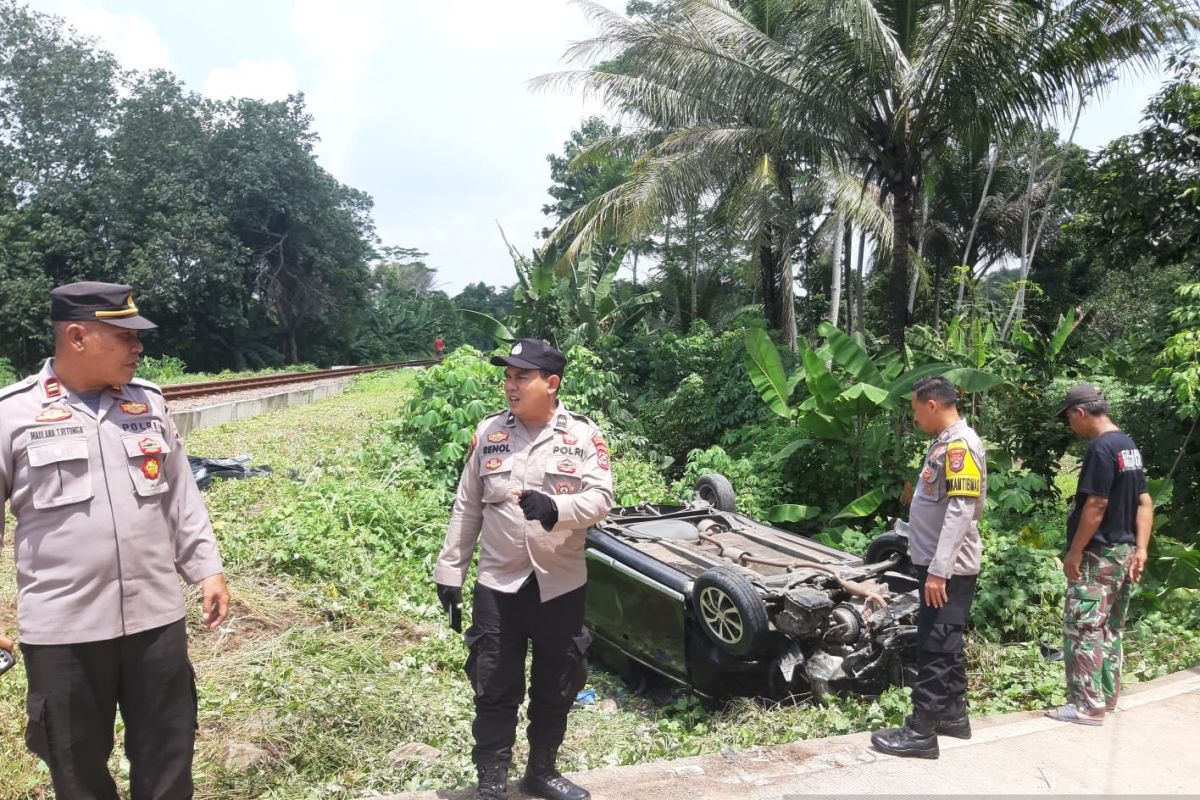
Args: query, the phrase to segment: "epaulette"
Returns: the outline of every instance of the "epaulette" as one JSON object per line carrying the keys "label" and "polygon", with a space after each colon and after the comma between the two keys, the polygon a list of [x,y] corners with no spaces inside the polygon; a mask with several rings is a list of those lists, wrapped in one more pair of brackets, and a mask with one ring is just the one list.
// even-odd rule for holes
{"label": "epaulette", "polygon": [[502,416],[509,413],[508,409],[503,409],[501,410],[487,415],[480,421],[481,423],[485,421],[493,418]]}
{"label": "epaulette", "polygon": [[141,388],[163,395],[162,389],[156,384],[144,379],[135,377],[130,380],[130,385],[135,385]]}
{"label": "epaulette", "polygon": [[575,419],[586,423],[594,428],[598,428],[597,424],[590,418],[585,415],[574,412],[568,411],[569,416]]}
{"label": "epaulette", "polygon": [[2,400],[28,390],[37,385],[38,375],[30,375],[20,381],[2,388],[0,388],[0,400]]}

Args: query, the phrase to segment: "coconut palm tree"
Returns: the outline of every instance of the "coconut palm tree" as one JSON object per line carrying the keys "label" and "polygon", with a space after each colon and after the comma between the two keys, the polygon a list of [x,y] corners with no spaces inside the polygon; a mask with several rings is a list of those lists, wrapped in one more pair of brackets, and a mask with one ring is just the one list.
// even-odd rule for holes
{"label": "coconut palm tree", "polygon": [[608,229],[647,230],[664,210],[708,192],[735,206],[748,234],[764,249],[762,262],[786,293],[792,283],[772,261],[787,256],[800,187],[819,187],[822,174],[857,174],[877,183],[890,210],[889,336],[895,344],[903,344],[911,252],[921,180],[928,164],[953,138],[968,140],[981,131],[1001,131],[1042,116],[1110,79],[1115,66],[1130,60],[1148,63],[1157,51],[1198,30],[1196,0],[673,0],[672,14],[632,20],[585,0],[580,3],[599,28],[598,37],[573,46],[567,56],[585,62],[616,56],[591,68],[545,76],[535,86],[571,86],[599,96],[638,123],[616,146],[631,147],[637,160],[628,180],[567,218],[558,233],[574,235],[576,252]]}

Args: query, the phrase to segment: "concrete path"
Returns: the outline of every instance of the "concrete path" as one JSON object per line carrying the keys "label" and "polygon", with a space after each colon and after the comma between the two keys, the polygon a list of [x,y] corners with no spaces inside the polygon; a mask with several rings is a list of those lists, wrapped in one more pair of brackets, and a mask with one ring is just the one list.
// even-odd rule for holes
{"label": "concrete path", "polygon": [[[599,769],[570,776],[592,791],[593,800],[781,800],[802,795],[1059,794],[1200,794],[1200,669],[1193,669],[1129,689],[1122,697],[1120,713],[1110,714],[1101,728],[1055,722],[1032,712],[975,721],[975,736],[966,742],[942,737],[940,760],[900,759],[872,751],[866,733],[634,766]],[[473,790],[407,793],[388,800],[469,800]],[[525,797],[513,785],[508,796],[514,800]]]}

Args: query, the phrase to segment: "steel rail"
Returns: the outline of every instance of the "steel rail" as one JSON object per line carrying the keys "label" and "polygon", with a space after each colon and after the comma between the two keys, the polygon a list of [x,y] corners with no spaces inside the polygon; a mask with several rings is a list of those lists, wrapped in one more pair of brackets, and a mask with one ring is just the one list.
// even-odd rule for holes
{"label": "steel rail", "polygon": [[240,391],[341,377],[377,371],[409,367],[419,367],[432,365],[438,363],[437,359],[426,359],[403,362],[289,373],[284,373],[226,380],[178,384],[162,387],[164,398],[170,400],[227,394]]}

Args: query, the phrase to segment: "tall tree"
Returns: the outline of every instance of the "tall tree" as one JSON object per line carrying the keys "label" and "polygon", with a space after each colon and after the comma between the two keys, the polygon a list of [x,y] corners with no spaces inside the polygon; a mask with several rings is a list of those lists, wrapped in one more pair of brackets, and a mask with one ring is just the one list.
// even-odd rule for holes
{"label": "tall tree", "polygon": [[[776,208],[793,200],[796,171],[823,156],[845,170],[864,173],[881,187],[892,221],[888,327],[892,343],[903,344],[917,193],[928,162],[953,136],[966,137],[976,130],[1002,130],[1039,115],[1109,78],[1114,65],[1132,59],[1148,60],[1161,46],[1179,41],[1197,29],[1196,3],[1155,0],[1077,0],[1055,4],[993,0],[919,0],[902,3],[861,0],[678,0],[669,20],[628,19],[590,2],[581,3],[600,27],[600,35],[569,52],[582,60],[611,50],[622,54],[622,71],[604,68],[561,74],[540,83],[578,85],[622,108],[634,107],[655,125],[638,154],[649,166],[633,175],[625,191],[608,195],[588,211],[592,221],[579,226],[585,238],[617,219],[633,226],[648,225],[647,215],[691,192],[736,189],[751,201],[745,208]],[[755,238],[775,243],[771,224],[757,224]],[[783,216],[757,214],[760,223]]]}
{"label": "tall tree", "polygon": [[262,297],[271,317],[280,330],[280,344],[287,364],[300,361],[303,342],[313,345],[308,355],[335,357],[338,349],[347,347],[354,314],[363,304],[368,281],[367,260],[372,253],[373,225],[368,215],[372,200],[364,193],[339,183],[317,164],[311,148],[315,137],[301,96],[278,102],[239,100],[227,106],[224,122],[212,144],[228,155],[218,169],[218,178],[236,236],[250,249],[255,291]]}
{"label": "tall tree", "polygon": [[105,160],[106,137],[114,126],[119,69],[114,59],[64,27],[59,19],[33,12],[11,0],[0,0],[0,306],[6,310],[0,321],[0,353],[24,369],[49,351],[46,293],[53,285],[87,277],[102,278],[103,243],[95,228],[95,213],[105,205],[95,179]]}

